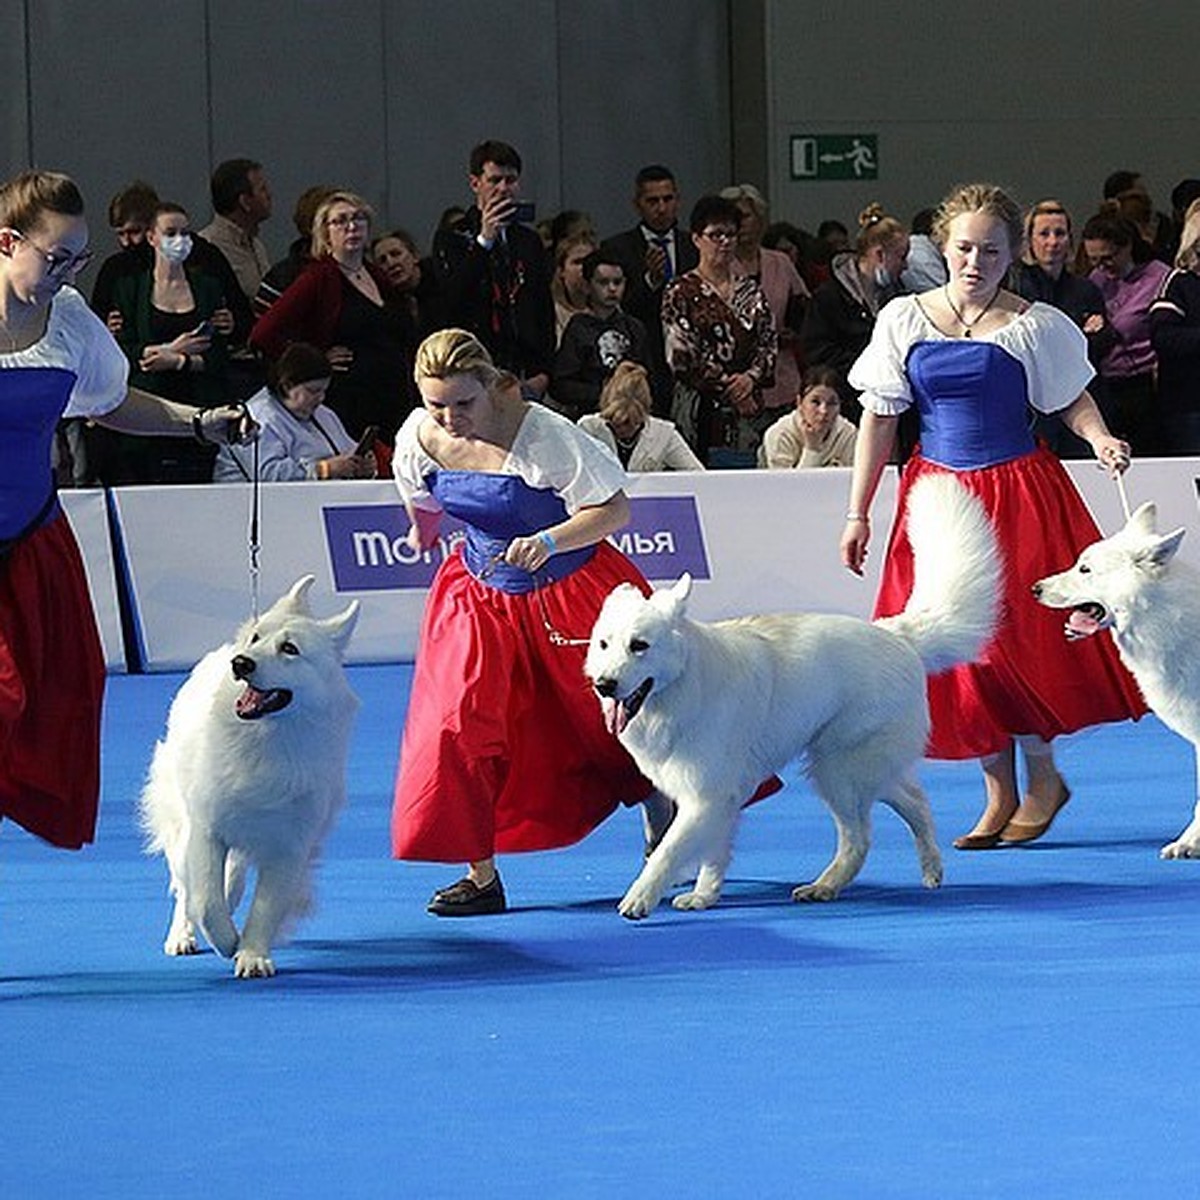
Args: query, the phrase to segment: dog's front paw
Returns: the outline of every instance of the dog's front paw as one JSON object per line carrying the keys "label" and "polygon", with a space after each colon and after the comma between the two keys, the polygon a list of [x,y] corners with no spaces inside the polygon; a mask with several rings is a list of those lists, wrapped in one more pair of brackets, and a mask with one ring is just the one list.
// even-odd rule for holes
{"label": "dog's front paw", "polygon": [[172,929],[164,943],[164,953],[169,956],[185,956],[198,954],[200,950],[193,930],[189,928],[178,932]]}
{"label": "dog's front paw", "polygon": [[1162,847],[1160,857],[1164,859],[1179,859],[1200,858],[1200,844],[1194,839],[1185,836]]}
{"label": "dog's front paw", "polygon": [[652,886],[648,886],[637,880],[630,887],[618,906],[619,914],[631,920],[640,920],[649,915],[657,906],[661,898],[661,890]]}
{"label": "dog's front paw", "polygon": [[673,898],[672,905],[675,909],[682,911],[697,911],[706,909],[713,906],[717,901],[718,897],[710,892],[702,892],[694,890],[679,895]]}
{"label": "dog's front paw", "polygon": [[827,902],[836,899],[841,889],[827,884],[813,883],[797,886],[792,893],[792,899],[796,902]]}
{"label": "dog's front paw", "polygon": [[234,956],[234,973],[236,978],[268,978],[275,975],[276,969],[272,960],[267,954],[243,949],[239,949]]}
{"label": "dog's front paw", "polygon": [[943,881],[943,870],[940,862],[934,866],[923,869],[922,876],[922,886],[928,889],[939,889]]}

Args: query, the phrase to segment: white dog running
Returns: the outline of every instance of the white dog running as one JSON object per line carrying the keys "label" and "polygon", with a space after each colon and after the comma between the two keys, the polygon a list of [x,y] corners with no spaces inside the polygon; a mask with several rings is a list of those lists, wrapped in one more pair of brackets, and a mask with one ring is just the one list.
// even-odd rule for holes
{"label": "white dog running", "polygon": [[626,584],[607,597],[591,636],[585,667],[612,729],[650,780],[677,805],[677,817],[618,906],[624,916],[636,919],[650,914],[673,879],[698,866],[695,888],[672,901],[677,909],[702,909],[715,903],[722,887],[740,809],[760,781],[803,754],[814,786],[831,811],[839,834],[835,856],[816,880],[793,891],[796,900],[830,900],[858,874],[869,849],[871,804],[881,799],[904,819],[914,834],[925,886],[939,886],[942,870],[929,804],[914,775],[930,730],[924,676],[973,657],[991,635],[996,619],[1000,556],[983,507],[950,474],[921,479],[911,491],[908,521],[916,558],[916,585],[905,612],[872,624],[848,616],[810,614],[748,617],[706,625],[685,616],[690,578],[646,598]]}
{"label": "white dog running", "polygon": [[[1064,629],[1069,638],[1083,638],[1109,628],[1122,660],[1136,680],[1150,708],[1173,730],[1200,748],[1200,574],[1175,556],[1185,532],[1182,527],[1164,535],[1157,532],[1155,504],[1149,502],[1139,505],[1120,532],[1085,548],[1071,569],[1036,582],[1033,593],[1041,603],[1051,608],[1072,609]],[[1193,818],[1180,837],[1161,848],[1163,858],[1200,857],[1200,783]]]}
{"label": "white dog running", "polygon": [[[140,806],[149,851],[166,855],[175,909],[164,949],[169,956],[197,953],[196,926],[221,955],[234,958],[237,977],[273,976],[272,946],[289,922],[305,914],[311,905],[311,872],[321,844],[345,798],[345,771],[350,735],[358,703],[345,678],[341,663],[358,616],[358,602],[326,621],[311,617],[306,597],[314,577],[306,576],[257,621],[248,623],[234,640],[207,654],[188,676],[171,705],[165,738],[157,743]],[[255,893],[240,937],[233,920],[250,865],[257,870]]]}

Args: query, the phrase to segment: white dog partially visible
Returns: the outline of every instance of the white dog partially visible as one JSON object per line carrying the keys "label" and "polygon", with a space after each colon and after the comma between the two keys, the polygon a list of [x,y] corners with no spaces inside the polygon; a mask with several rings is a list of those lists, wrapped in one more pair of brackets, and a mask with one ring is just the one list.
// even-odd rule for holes
{"label": "white dog partially visible", "polygon": [[839,834],[835,856],[816,880],[793,890],[795,900],[832,900],[859,872],[869,849],[871,805],[881,799],[903,818],[914,834],[925,886],[938,887],[942,871],[931,812],[915,774],[929,731],[925,675],[974,657],[995,628],[1001,565],[993,530],[980,504],[947,473],[925,477],[912,488],[907,523],[916,558],[916,585],[904,613],[873,623],[839,615],[760,615],[705,625],[686,616],[689,577],[647,598],[627,584],[607,596],[591,636],[585,668],[604,709],[606,720],[646,776],[678,806],[675,819],[618,906],[623,915],[637,920],[651,913],[674,878],[698,866],[695,888],[672,901],[678,909],[706,909],[719,899],[741,807],[762,780],[802,755],[816,790],[831,810]]}
{"label": "white dog partially visible", "polygon": [[[1148,705],[1167,726],[1184,737],[1200,752],[1200,574],[1175,556],[1185,532],[1182,527],[1164,535],[1157,532],[1155,504],[1148,502],[1137,507],[1121,531],[1084,549],[1073,567],[1034,584],[1035,597],[1048,608],[1071,609],[1065,628],[1068,638],[1082,638],[1109,629],[1122,659],[1138,684]],[[1178,838],[1161,848],[1162,858],[1200,857],[1200,801],[1198,797],[1190,824]]]}
{"label": "white dog partially visible", "polygon": [[[360,610],[357,600],[337,616],[322,621],[311,616],[306,597],[314,578],[307,575],[267,612],[242,628],[235,640],[209,653],[196,665],[171,704],[165,738],[157,743],[140,806],[149,851],[166,855],[175,905],[164,949],[168,955],[197,954],[196,928],[221,955],[233,958],[237,977],[273,976],[272,947],[288,925],[311,907],[311,875],[320,846],[345,798],[345,774],[350,736],[358,704],[341,665]],[[240,935],[233,920],[251,866],[257,873],[255,891]]]}

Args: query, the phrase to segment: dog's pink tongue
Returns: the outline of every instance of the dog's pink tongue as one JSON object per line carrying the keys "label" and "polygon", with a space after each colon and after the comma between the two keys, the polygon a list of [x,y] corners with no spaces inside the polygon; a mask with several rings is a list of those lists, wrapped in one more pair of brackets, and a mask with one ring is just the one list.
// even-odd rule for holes
{"label": "dog's pink tongue", "polygon": [[612,736],[619,736],[627,722],[624,703],[610,697],[602,697],[601,705],[606,727]]}
{"label": "dog's pink tongue", "polygon": [[235,705],[236,712],[243,716],[256,713],[260,708],[266,695],[247,683],[244,690],[238,698]]}
{"label": "dog's pink tongue", "polygon": [[1090,636],[1098,632],[1100,627],[1099,622],[1095,617],[1081,610],[1072,610],[1066,623],[1066,632],[1068,637],[1076,639]]}

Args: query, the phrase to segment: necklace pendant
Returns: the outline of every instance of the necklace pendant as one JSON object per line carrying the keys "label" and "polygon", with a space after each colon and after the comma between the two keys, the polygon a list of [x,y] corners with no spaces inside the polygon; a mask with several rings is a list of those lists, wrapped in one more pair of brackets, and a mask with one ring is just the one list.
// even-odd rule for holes
{"label": "necklace pendant", "polygon": [[969,339],[973,336],[972,335],[970,327],[964,327],[963,337]]}

